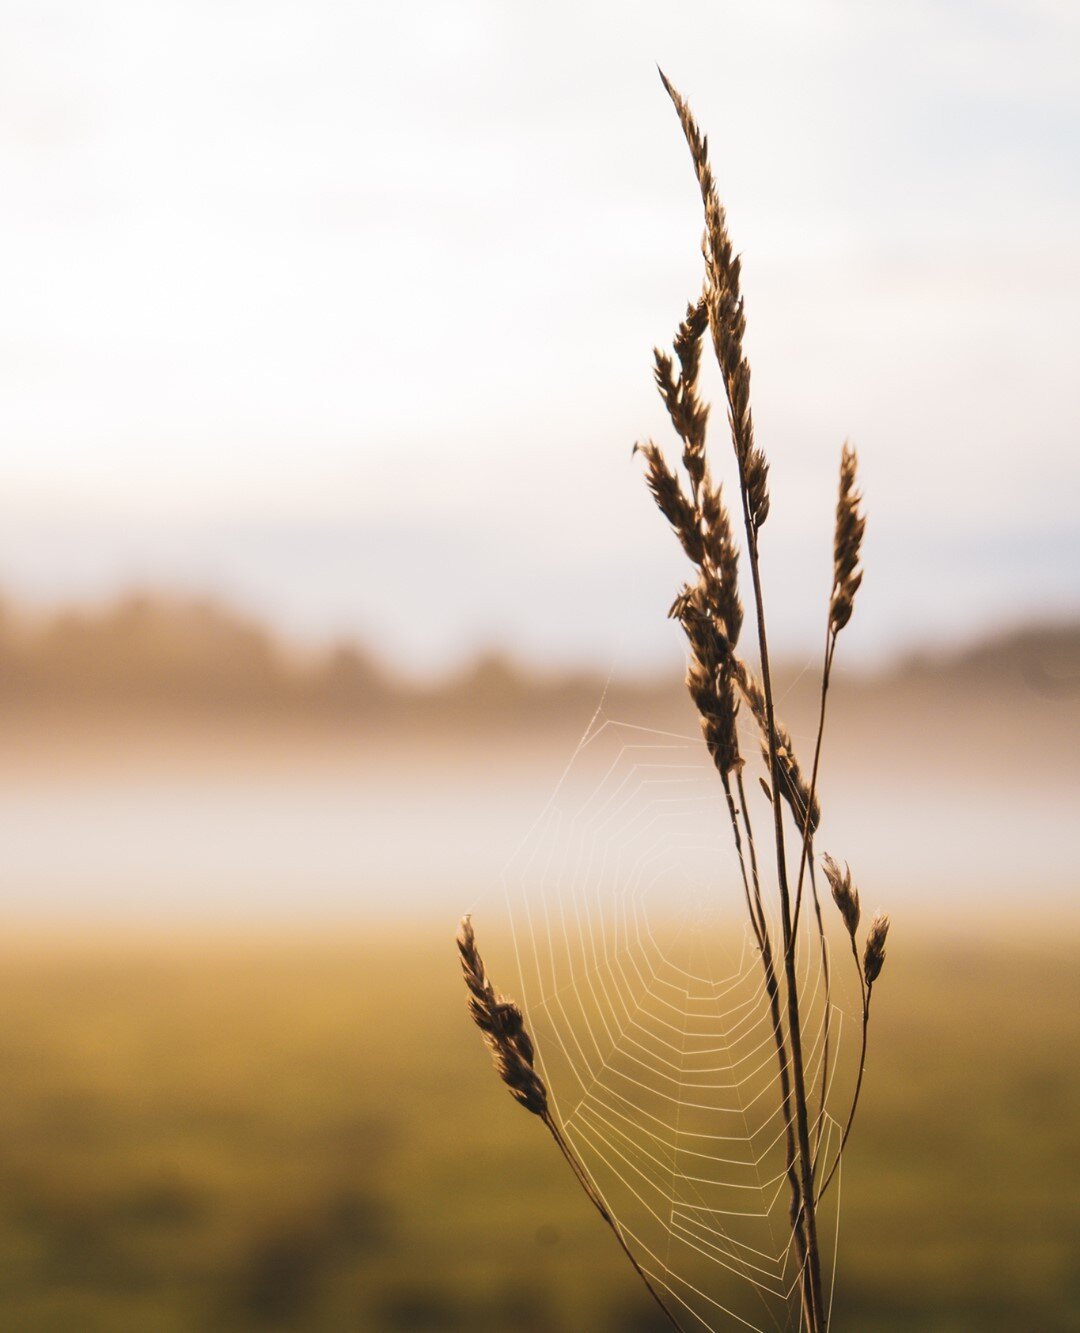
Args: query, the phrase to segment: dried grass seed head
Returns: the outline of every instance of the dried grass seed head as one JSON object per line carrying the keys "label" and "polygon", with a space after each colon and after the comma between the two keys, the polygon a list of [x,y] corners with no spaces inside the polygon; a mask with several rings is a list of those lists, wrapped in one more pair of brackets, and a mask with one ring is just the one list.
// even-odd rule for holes
{"label": "dried grass seed head", "polygon": [[[821,815],[820,803],[804,774],[795,753],[791,734],[774,714],[774,723],[776,734],[776,750],[780,792],[789,805],[800,833],[805,829],[807,836],[812,837],[820,827]],[[767,766],[769,762],[769,748],[766,740],[762,740],[762,758]]]}
{"label": "dried grass seed head", "polygon": [[833,898],[841,914],[849,934],[853,939],[859,926],[861,911],[858,889],[853,885],[849,866],[845,863],[843,871],[832,857],[826,853],[822,859],[823,869],[831,890]]}
{"label": "dried grass seed head", "polygon": [[696,393],[700,369],[702,337],[708,322],[706,301],[703,296],[696,304],[688,305],[686,317],[680,325],[674,340],[674,351],[679,363],[679,373],[676,379],[672,357],[658,349],[654,350],[654,378],[675,430],[684,445],[683,459],[695,496],[703,481],[705,472],[705,444],[709,410]]}
{"label": "dried grass seed head", "polygon": [[646,481],[658,507],[667,519],[691,561],[700,567],[705,558],[704,543],[697,513],[684,492],[675,474],[668,465],[659,448],[651,441],[634,446],[634,452],[642,454],[646,461]]}
{"label": "dried grass seed head", "polygon": [[880,911],[875,914],[870,926],[865,947],[863,963],[864,974],[867,984],[871,986],[880,974],[886,956],[885,945],[890,923],[888,915]]}
{"label": "dried grass seed head", "polygon": [[762,451],[755,446],[750,449],[744,468],[744,484],[747,496],[747,504],[751,520],[755,529],[760,529],[767,518],[770,510],[770,498],[768,488],[768,464]]}
{"label": "dried grass seed head", "polygon": [[751,522],[756,530],[764,523],[768,513],[767,463],[761,451],[755,448],[750,398],[750,367],[744,355],[745,309],[740,289],[741,265],[728,232],[726,212],[720,201],[708,156],[708,146],[685,100],[661,71],[661,80],[675,108],[689,148],[704,207],[705,219],[704,255],[706,267],[706,303],[714,350],[722,375],[729,407],[729,424]]}
{"label": "dried grass seed head", "polygon": [[722,486],[714,486],[707,471],[700,491],[703,535],[707,559],[707,582],[706,591],[711,610],[722,625],[729,644],[733,649],[738,642],[743,622],[743,608],[738,591],[738,548],[734,540],[729,514],[724,500]]}
{"label": "dried grass seed head", "polygon": [[534,1115],[546,1116],[548,1105],[546,1087],[534,1068],[535,1053],[532,1041],[525,1027],[523,1015],[516,1004],[498,995],[489,979],[476,943],[470,917],[465,916],[460,923],[457,939],[463,974],[468,992],[468,1007],[473,1020],[482,1032],[498,1074],[516,1100]]}
{"label": "dried grass seed head", "polygon": [[708,327],[708,312],[706,299],[703,293],[698,301],[688,305],[685,319],[681,323],[674,342],[674,349],[680,364],[681,380],[688,386],[696,386],[698,375],[700,370],[701,344],[704,333]]}
{"label": "dried grass seed head", "polygon": [[[821,809],[816,793],[811,797],[811,789],[796,756],[792,736],[774,711],[773,722],[776,735],[776,748],[778,776],[777,789],[791,810],[800,833],[805,828],[808,837],[812,837],[820,827]],[[762,685],[747,665],[739,659],[733,659],[733,677],[742,696],[747,702],[759,728],[762,758],[768,770],[770,764],[767,703]]]}
{"label": "dried grass seed head", "polygon": [[857,454],[846,441],[842,451],[834,544],[834,574],[830,608],[830,629],[835,635],[847,624],[852,614],[854,598],[863,578],[859,562],[866,521],[860,509],[862,497],[857,488]]}
{"label": "dried grass seed head", "polygon": [[733,676],[733,659],[726,635],[711,614],[704,575],[696,585],[683,587],[669,613],[679,620],[687,637],[691,653],[686,680],[688,690],[697,709],[707,747],[719,772],[724,776],[741,764],[736,723],[738,704]]}

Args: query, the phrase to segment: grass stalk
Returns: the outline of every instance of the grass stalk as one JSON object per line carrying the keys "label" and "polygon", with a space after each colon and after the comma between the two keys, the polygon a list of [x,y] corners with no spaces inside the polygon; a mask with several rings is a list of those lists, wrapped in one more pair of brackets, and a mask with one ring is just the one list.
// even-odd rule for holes
{"label": "grass stalk", "polygon": [[[859,561],[864,526],[854,452],[845,444],[841,459],[833,568],[816,732],[809,782],[803,776],[790,734],[777,715],[760,555],[760,533],[770,508],[767,459],[755,442],[750,399],[750,369],[743,350],[745,315],[739,269],[709,161],[707,145],[685,101],[661,72],[691,154],[705,212],[705,279],[701,297],[689,305],[674,338],[674,354],[654,352],[654,379],[681,446],[685,483],[652,440],[635,446],[644,459],[647,485],[695,571],[668,613],[682,625],[689,648],[686,682],[710,757],[721,779],[749,917],[761,960],[772,1038],[778,1062],[791,1245],[798,1263],[800,1321],[805,1333],[826,1333],[828,1314],[824,1297],[817,1208],[839,1166],[858,1107],[865,1069],[872,988],[884,962],[888,918],[878,914],[869,930],[861,963],[856,938],[860,920],[859,897],[850,875],[826,855],[822,864],[859,970],[862,1005],[862,1039],[858,1074],[839,1146],[821,1186],[815,1189],[830,1080],[832,981],[827,938],[815,871],[814,840],[822,817],[817,795],[828,701],[838,635],[848,621],[862,576]],[[625,1230],[605,1202],[549,1106],[547,1090],[535,1067],[532,1043],[517,1005],[498,997],[488,980],[466,917],[458,941],[473,1019],[483,1032],[498,1071],[515,1099],[542,1120],[584,1192],[610,1229],[643,1285],[675,1329],[680,1324],[630,1248]],[[706,454],[707,407],[697,394],[702,348],[707,333],[721,372],[736,466],[745,558],[750,574],[760,679],[736,653],[744,616],[738,588],[739,550],[721,486],[712,479]],[[801,1004],[795,955],[808,877],[818,935],[825,1002],[819,1107],[812,1138],[804,1028],[808,1015]],[[761,862],[746,794],[738,721],[740,702],[745,702],[757,726],[770,806],[781,939],[774,944],[763,895]],[[793,876],[786,843],[784,805],[788,806],[798,838],[798,860]]]}
{"label": "grass stalk", "polygon": [[804,1312],[810,1333],[824,1333],[825,1317],[816,1216],[799,999],[792,943],[792,914],[782,814],[777,794],[781,789],[776,721],[758,542],[758,534],[769,513],[768,464],[755,443],[750,398],[750,370],[742,349],[745,315],[740,286],[740,261],[735,255],[709,163],[707,145],[685,101],[661,72],[661,78],[678,114],[693,161],[705,211],[706,299],[713,345],[722,376],[728,408],[728,420],[737,463],[740,498],[753,595],[764,704],[768,768],[772,790],[773,834],[783,937],[786,1011],[797,1153],[791,1180],[791,1211],[796,1232],[801,1228],[805,1253],[802,1278]]}
{"label": "grass stalk", "polygon": [[497,1071],[513,1097],[545,1125],[585,1194],[608,1226],[633,1269],[674,1329],[684,1333],[680,1323],[664,1301],[632,1252],[621,1227],[605,1204],[584,1166],[562,1132],[552,1113],[546,1086],[535,1066],[534,1046],[519,1008],[514,1002],[498,994],[489,978],[476,942],[470,918],[465,916],[460,923],[457,941],[463,976],[467,987],[470,1014],[483,1035]]}

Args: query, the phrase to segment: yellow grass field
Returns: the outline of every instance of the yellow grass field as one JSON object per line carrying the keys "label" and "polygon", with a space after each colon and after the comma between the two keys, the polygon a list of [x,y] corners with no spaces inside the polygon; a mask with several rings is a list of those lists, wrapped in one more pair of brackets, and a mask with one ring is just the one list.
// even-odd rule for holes
{"label": "yellow grass field", "polygon": [[[242,939],[219,934],[33,937],[12,931],[0,950],[0,1327],[26,1333],[171,1333],[175,1330],[501,1330],[632,1333],[657,1327],[648,1302],[540,1128],[503,1093],[465,1016],[449,921],[444,931],[303,933]],[[897,938],[878,999],[867,1094],[846,1167],[835,1326],[838,1331],[1080,1330],[1080,1168],[1079,974],[1076,937],[1055,938],[1048,924],[1036,934]]]}

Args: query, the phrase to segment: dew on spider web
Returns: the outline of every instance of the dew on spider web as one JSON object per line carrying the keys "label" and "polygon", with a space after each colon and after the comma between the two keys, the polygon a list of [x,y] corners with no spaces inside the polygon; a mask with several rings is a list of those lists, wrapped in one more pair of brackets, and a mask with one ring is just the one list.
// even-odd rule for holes
{"label": "dew on spider web", "polygon": [[[513,942],[504,981],[522,1002],[557,1117],[644,1271],[667,1295],[686,1328],[746,1327],[765,1330],[799,1327],[798,1262],[793,1246],[785,1163],[786,1124],[767,988],[759,950],[750,927],[723,788],[700,740],[596,715],[553,795],[504,872],[503,887]],[[820,944],[807,914],[796,951],[813,1135],[820,1135],[820,1160],[828,1163],[838,1141],[836,1118],[819,1106],[827,1011]],[[762,795],[750,796],[773,938],[779,941],[768,808]],[[844,1100],[831,1072],[843,1064],[848,1026],[834,996],[829,1021],[830,1069],[828,1103]],[[829,1272],[836,1220],[827,1207],[818,1217]],[[827,1203],[834,1210],[840,1191],[834,1182]]]}

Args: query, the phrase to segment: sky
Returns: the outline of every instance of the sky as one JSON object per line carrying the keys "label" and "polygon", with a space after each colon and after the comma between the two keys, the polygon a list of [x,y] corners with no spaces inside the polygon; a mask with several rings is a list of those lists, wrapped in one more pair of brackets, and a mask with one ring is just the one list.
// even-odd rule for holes
{"label": "sky", "polygon": [[[1015,622],[1080,614],[1080,408],[1074,387],[1080,339],[1080,9],[1070,0],[749,0],[657,4],[440,0],[436,2],[0,0],[0,591],[27,606],[103,600],[136,586],[216,596],[308,642],[356,635],[391,663],[424,677],[493,648],[545,665],[650,670],[679,660],[681,647],[664,614],[682,574],[680,557],[644,491],[633,442],[671,439],[651,382],[651,347],[667,340],[700,282],[700,206],[684,144],[654,68],[658,62],[687,96],[707,133],[744,273],[758,438],[772,461],[773,512],[763,537],[773,633],[785,652],[810,652],[822,636],[837,461],[845,437],[859,448],[869,515],[865,582],[846,650],[867,661],[916,645],[951,643]],[[719,407],[712,435],[720,472],[731,466]]]}

